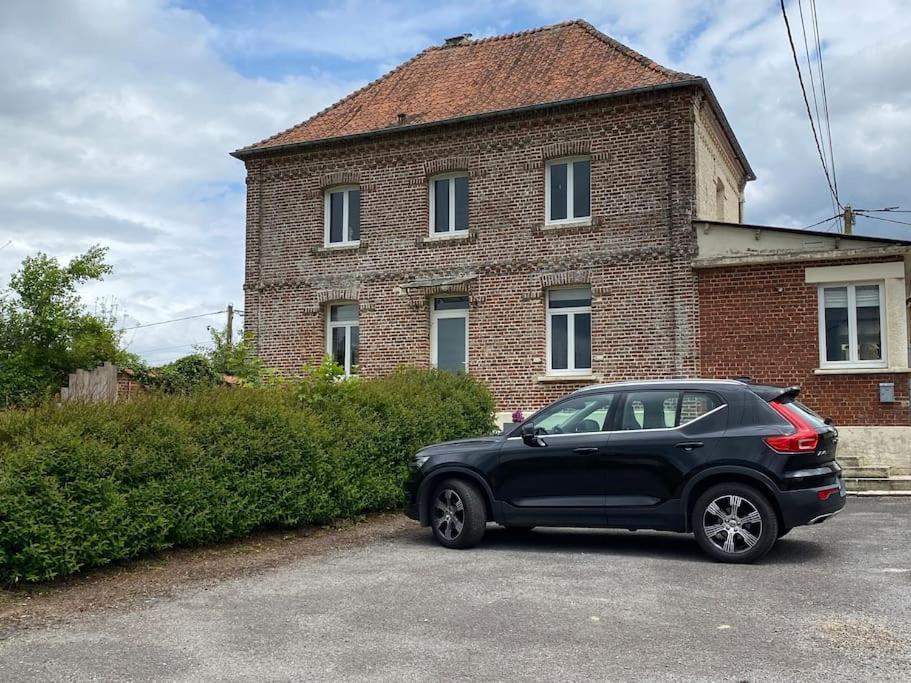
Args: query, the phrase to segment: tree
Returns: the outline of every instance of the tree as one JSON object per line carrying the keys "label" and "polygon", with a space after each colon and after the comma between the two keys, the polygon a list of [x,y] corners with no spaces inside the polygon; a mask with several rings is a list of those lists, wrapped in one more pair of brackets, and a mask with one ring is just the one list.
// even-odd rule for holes
{"label": "tree", "polygon": [[26,258],[17,272],[12,275],[8,291],[0,299],[0,407],[31,404],[49,396],[64,383],[68,374],[79,368],[91,368],[106,361],[125,364],[132,356],[120,349],[120,334],[115,330],[113,317],[108,313],[92,314],[87,311],[76,290],[79,285],[102,278],[113,270],[105,261],[106,249],[94,245],[86,253],[74,258],[64,267],[57,260],[42,253]]}

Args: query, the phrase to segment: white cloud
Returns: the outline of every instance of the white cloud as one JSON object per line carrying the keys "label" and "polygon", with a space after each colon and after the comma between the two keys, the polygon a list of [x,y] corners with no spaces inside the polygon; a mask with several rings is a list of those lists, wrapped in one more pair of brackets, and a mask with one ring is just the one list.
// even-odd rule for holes
{"label": "white cloud", "polygon": [[[595,0],[447,4],[342,2],[314,8],[311,3],[259,4],[230,15],[212,17],[158,0],[61,0],[52,5],[25,0],[0,3],[0,146],[4,151],[0,172],[0,247],[0,284],[26,255],[42,249],[65,260],[96,242],[109,245],[116,273],[104,284],[87,288],[86,297],[115,298],[133,322],[149,322],[222,309],[229,300],[242,307],[244,212],[243,166],[226,153],[298,122],[430,44],[467,30],[481,37],[580,16],[664,65],[708,77],[760,179],[748,187],[748,220],[804,226],[832,213],[776,1],[698,0],[605,3]],[[907,184],[911,135],[911,15],[899,0],[857,3],[852,0],[818,2],[839,183],[845,201],[868,207],[911,204]],[[156,361],[187,353],[192,342],[206,339],[205,319],[135,331],[132,346]],[[911,228],[862,220],[861,229],[911,236]],[[282,67],[254,77],[262,61]],[[799,27],[796,3],[790,2],[791,23]],[[202,6],[220,13],[223,2]]]}

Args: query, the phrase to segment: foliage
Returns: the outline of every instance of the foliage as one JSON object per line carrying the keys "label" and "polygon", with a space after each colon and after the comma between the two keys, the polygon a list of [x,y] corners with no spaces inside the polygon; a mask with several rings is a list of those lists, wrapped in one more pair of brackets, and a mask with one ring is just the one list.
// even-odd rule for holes
{"label": "foliage", "polygon": [[[164,548],[201,544],[237,537],[261,527],[312,524],[402,505],[409,460],[419,448],[434,441],[491,433],[493,402],[488,390],[468,376],[405,368],[388,378],[341,383],[345,389],[321,401],[308,400],[306,391],[291,384],[273,388],[251,388],[241,391],[218,387],[177,396],[155,393],[115,405],[71,403],[0,413],[0,579],[7,583],[45,581]],[[327,390],[330,379],[324,378],[310,385],[313,392]]]}
{"label": "foliage", "polygon": [[255,354],[253,343],[253,334],[245,331],[239,341],[229,339],[226,331],[208,327],[212,341],[212,347],[205,352],[213,369],[217,374],[236,376],[242,385],[259,386],[265,382],[269,373],[265,370],[261,360]]}
{"label": "foliage", "polygon": [[120,339],[110,312],[103,310],[94,314],[87,312],[76,291],[78,285],[104,278],[112,269],[104,260],[106,249],[96,246],[62,266],[57,260],[42,253],[25,259],[20,269],[11,276],[8,294],[0,299],[0,407],[32,404],[48,396],[65,382],[67,375],[79,368],[92,368],[106,361],[123,363],[131,358],[119,348]]}

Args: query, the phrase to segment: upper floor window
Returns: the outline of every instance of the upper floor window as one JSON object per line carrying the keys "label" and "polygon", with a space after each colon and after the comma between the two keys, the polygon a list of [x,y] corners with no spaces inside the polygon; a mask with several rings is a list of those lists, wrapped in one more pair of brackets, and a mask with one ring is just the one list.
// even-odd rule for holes
{"label": "upper floor window", "polygon": [[358,303],[341,303],[328,306],[327,335],[327,354],[339,365],[344,368],[345,376],[357,373],[359,342],[359,328]]}
{"label": "upper floor window", "polygon": [[549,290],[547,298],[547,334],[548,372],[552,374],[589,374],[591,370],[591,290],[587,287],[582,288],[562,288]]}
{"label": "upper floor window", "polygon": [[464,173],[457,173],[438,176],[431,179],[429,195],[430,209],[430,226],[432,234],[444,234],[468,230],[468,176]]}
{"label": "upper floor window", "polygon": [[884,324],[883,286],[875,284],[862,284],[821,285],[819,289],[819,320],[821,367],[883,367],[886,363],[883,340]]}
{"label": "upper floor window", "polygon": [[547,224],[554,224],[584,221],[591,217],[590,182],[591,160],[587,157],[575,157],[548,161],[545,167],[545,215]]}
{"label": "upper floor window", "polygon": [[325,193],[325,245],[339,245],[356,244],[360,237],[360,192],[358,186],[343,186],[329,189]]}

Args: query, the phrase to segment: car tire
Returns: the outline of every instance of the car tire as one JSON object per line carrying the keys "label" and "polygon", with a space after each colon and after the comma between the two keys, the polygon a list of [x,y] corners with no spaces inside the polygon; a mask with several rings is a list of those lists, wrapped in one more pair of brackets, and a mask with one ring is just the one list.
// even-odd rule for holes
{"label": "car tire", "polygon": [[715,485],[699,496],[693,508],[691,521],[696,541],[705,553],[716,561],[732,563],[750,563],[758,560],[770,550],[778,538],[779,531],[777,516],[766,496],[752,486],[733,482]]}
{"label": "car tire", "polygon": [[465,549],[477,545],[483,537],[486,526],[486,506],[481,492],[475,485],[460,479],[447,479],[436,488],[430,503],[430,520],[433,533],[437,541],[446,548]]}

